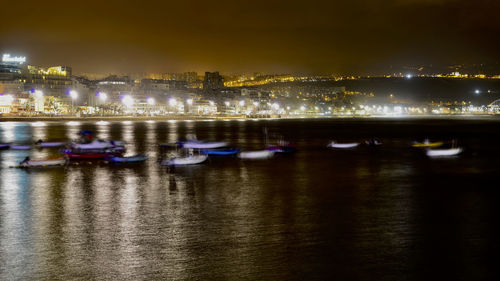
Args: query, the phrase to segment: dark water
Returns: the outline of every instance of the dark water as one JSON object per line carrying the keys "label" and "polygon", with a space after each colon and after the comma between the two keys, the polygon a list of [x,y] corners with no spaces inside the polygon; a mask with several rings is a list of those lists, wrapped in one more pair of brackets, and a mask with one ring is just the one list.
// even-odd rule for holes
{"label": "dark water", "polygon": [[[10,169],[28,154],[33,158],[56,155],[58,150],[0,151],[0,280],[93,280],[159,280],[163,279],[226,280],[437,280],[491,280],[499,277],[494,257],[499,251],[498,230],[500,155],[500,119],[400,119],[235,121],[200,122],[112,122],[106,125],[91,123],[0,123],[0,142],[28,143],[34,140],[70,140],[82,129],[95,130],[99,137],[126,140],[129,153],[146,152],[152,157],[146,164],[137,166],[86,165],[28,170]],[[194,132],[199,139],[224,140],[245,149],[258,149],[264,146],[263,130],[265,126],[271,134],[280,134],[298,145],[297,154],[261,161],[242,161],[236,158],[216,158],[203,165],[179,168],[170,173],[156,163],[159,143],[171,142]],[[421,151],[408,148],[411,141],[425,137],[448,140],[455,137],[466,150],[462,156],[430,160]],[[376,136],[385,143],[377,149],[362,147],[355,150],[335,151],[324,148],[329,140],[357,140]]]}

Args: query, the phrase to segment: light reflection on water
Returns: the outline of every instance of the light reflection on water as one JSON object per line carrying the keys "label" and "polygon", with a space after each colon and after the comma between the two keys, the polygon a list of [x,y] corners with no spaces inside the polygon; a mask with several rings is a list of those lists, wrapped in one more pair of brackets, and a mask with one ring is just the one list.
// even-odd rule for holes
{"label": "light reflection on water", "polygon": [[[113,122],[107,123],[83,122],[76,124],[50,122],[43,126],[31,126],[27,123],[0,123],[1,142],[27,143],[40,138],[47,141],[76,139],[79,129],[94,130],[100,138],[126,141],[128,154],[147,153],[152,157],[142,165],[112,165],[83,163],[66,167],[25,170],[6,168],[22,160],[27,155],[39,158],[57,155],[58,149],[35,149],[28,151],[0,151],[0,280],[25,279],[110,279],[114,280],[163,279],[329,279],[335,275],[351,280],[382,279],[427,279],[426,269],[452,277],[471,279],[479,272],[492,272],[487,259],[488,244],[494,243],[496,218],[490,215],[496,213],[498,192],[487,186],[500,170],[495,164],[500,153],[494,149],[500,136],[496,123],[482,128],[476,124],[461,126],[445,125],[433,131],[421,121],[408,121],[402,126],[326,121],[302,121],[223,122]],[[158,145],[194,134],[200,139],[228,141],[232,146],[248,149],[261,149],[265,146],[264,127],[270,132],[297,143],[299,150],[295,155],[281,156],[265,161],[241,161],[236,158],[212,158],[206,164],[167,171],[157,163]],[[471,153],[458,158],[431,160],[407,145],[421,135],[433,137],[448,137],[458,133],[462,136],[461,142]],[[383,139],[384,146],[374,149],[364,147],[349,151],[326,150],[325,145],[332,138],[356,139],[376,135]],[[478,134],[479,129],[488,134]]]}

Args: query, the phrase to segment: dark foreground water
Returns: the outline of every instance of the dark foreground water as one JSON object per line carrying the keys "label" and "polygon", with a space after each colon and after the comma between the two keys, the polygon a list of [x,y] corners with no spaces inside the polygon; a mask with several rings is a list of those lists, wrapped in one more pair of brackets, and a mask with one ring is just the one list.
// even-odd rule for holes
{"label": "dark foreground water", "polygon": [[[163,279],[220,280],[459,280],[491,280],[499,277],[496,260],[499,248],[499,229],[498,222],[500,186],[500,120],[487,119],[402,119],[234,121],[198,122],[112,122],[108,124],[86,123],[0,123],[0,142],[28,143],[38,139],[51,140],[70,140],[82,129],[95,130],[99,137],[126,140],[129,153],[146,152],[152,157],[144,165],[132,166],[86,165],[26,170],[8,168],[29,155],[34,158],[56,155],[57,149],[22,151],[0,151],[0,280],[159,280]],[[203,165],[178,168],[171,173],[157,164],[158,144],[173,141],[195,132],[199,139],[224,140],[244,149],[258,149],[264,146],[263,127],[272,135],[279,134],[296,143],[299,149],[296,154],[262,161],[242,161],[236,158],[216,158]],[[411,141],[426,137],[449,140],[455,137],[466,150],[462,156],[430,160],[421,151],[409,148]],[[376,149],[365,147],[343,151],[325,149],[329,140],[360,140],[376,136],[385,143]]]}

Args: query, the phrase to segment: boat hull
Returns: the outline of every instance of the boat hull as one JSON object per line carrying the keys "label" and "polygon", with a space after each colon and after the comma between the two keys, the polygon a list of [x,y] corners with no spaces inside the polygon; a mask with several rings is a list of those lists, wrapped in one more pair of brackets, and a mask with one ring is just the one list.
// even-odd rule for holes
{"label": "boat hull", "polygon": [[238,149],[226,149],[222,150],[202,150],[202,153],[207,155],[214,156],[227,156],[239,154],[238,153],[242,150]]}
{"label": "boat hull", "polygon": [[55,166],[59,166],[63,165],[67,163],[67,159],[62,158],[58,158],[56,159],[36,160],[31,160],[24,163],[20,164],[20,167],[26,168],[31,167],[40,167]]}
{"label": "boat hull", "polygon": [[189,165],[193,165],[202,163],[208,159],[208,155],[197,155],[193,156],[183,157],[178,157],[170,159],[164,160],[161,163],[161,165],[166,166],[172,166]]}
{"label": "boat hull", "polygon": [[273,151],[266,150],[262,150],[260,151],[250,151],[242,152],[238,154],[238,157],[242,159],[268,159],[274,156],[275,152]]}
{"label": "boat hull", "polygon": [[449,149],[430,149],[426,151],[427,156],[433,157],[446,156],[454,156],[459,154],[464,150],[461,148],[453,148]]}
{"label": "boat hull", "polygon": [[332,142],[328,144],[327,147],[334,148],[344,148],[342,149],[350,148],[354,148],[360,145],[358,144],[360,143],[338,143]]}
{"label": "boat hull", "polygon": [[228,146],[228,143],[226,142],[185,142],[187,143],[183,143],[182,146],[183,148],[202,149],[213,149],[220,148]]}
{"label": "boat hull", "polygon": [[112,163],[138,163],[146,161],[148,158],[148,156],[146,155],[134,155],[136,156],[124,157],[116,156],[107,158],[108,161]]}

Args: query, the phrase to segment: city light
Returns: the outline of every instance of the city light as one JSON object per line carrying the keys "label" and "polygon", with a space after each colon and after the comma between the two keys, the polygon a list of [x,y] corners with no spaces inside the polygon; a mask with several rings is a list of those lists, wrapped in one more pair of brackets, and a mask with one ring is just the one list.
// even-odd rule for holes
{"label": "city light", "polygon": [[100,100],[104,102],[105,102],[107,98],[107,94],[103,92],[100,92],[99,95]]}
{"label": "city light", "polygon": [[75,90],[71,90],[70,93],[70,97],[74,100],[78,98],[78,94]]}
{"label": "city light", "polygon": [[177,100],[174,98],[170,98],[168,102],[170,106],[174,107],[175,106],[177,105]]}
{"label": "city light", "polygon": [[478,89],[476,89],[475,92],[475,94],[479,94],[482,92]]}
{"label": "city light", "polygon": [[3,54],[2,59],[3,62],[8,62],[22,64],[25,62],[26,62],[26,57],[19,56],[15,57],[11,57],[10,54]]}
{"label": "city light", "polygon": [[258,106],[260,104],[257,102],[253,102],[254,107],[255,106]]}
{"label": "city light", "polygon": [[154,105],[155,103],[155,99],[151,97],[148,97],[147,99],[147,103],[150,105]]}
{"label": "city light", "polygon": [[243,100],[242,99],[239,103],[240,106],[244,106],[245,105],[245,101]]}
{"label": "city light", "polygon": [[122,98],[122,102],[125,106],[129,107],[133,105],[134,104],[134,100],[130,95],[126,95]]}
{"label": "city light", "polygon": [[214,102],[213,101],[209,101],[210,106],[214,106]]}
{"label": "city light", "polygon": [[306,107],[305,106],[301,106],[300,109],[301,111],[305,111],[306,109]]}
{"label": "city light", "polygon": [[411,74],[407,74],[406,77],[407,79],[411,79],[412,77],[412,75]]}
{"label": "city light", "polygon": [[35,90],[34,94],[35,96],[35,97],[39,98],[43,97],[43,92],[40,90]]}
{"label": "city light", "polygon": [[193,103],[193,99],[187,99],[187,101],[186,101],[188,105],[192,105]]}
{"label": "city light", "polygon": [[228,107],[230,106],[230,102],[229,101],[225,101],[225,106]]}
{"label": "city light", "polygon": [[274,110],[278,110],[280,107],[278,103],[274,103],[273,102],[272,107]]}

